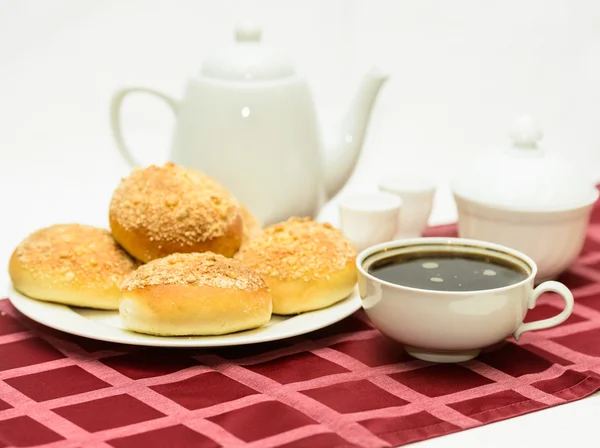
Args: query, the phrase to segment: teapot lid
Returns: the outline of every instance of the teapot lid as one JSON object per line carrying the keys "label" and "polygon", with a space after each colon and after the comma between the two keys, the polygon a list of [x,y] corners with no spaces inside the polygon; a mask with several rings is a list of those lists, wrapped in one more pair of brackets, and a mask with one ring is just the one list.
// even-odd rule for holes
{"label": "teapot lid", "polygon": [[238,24],[235,28],[235,42],[231,45],[218,51],[203,61],[201,68],[201,74],[207,77],[227,81],[261,81],[281,79],[295,75],[295,69],[289,60],[282,55],[261,42],[262,30],[257,24],[247,22]]}
{"label": "teapot lid", "polygon": [[510,134],[512,144],[503,150],[487,152],[465,164],[451,185],[453,193],[465,199],[491,206],[526,211],[549,211],[573,208],[585,205],[596,199],[597,193],[594,182],[583,174],[581,167],[577,167],[570,160],[545,150],[540,144],[543,134],[531,117],[525,115],[518,120]]}

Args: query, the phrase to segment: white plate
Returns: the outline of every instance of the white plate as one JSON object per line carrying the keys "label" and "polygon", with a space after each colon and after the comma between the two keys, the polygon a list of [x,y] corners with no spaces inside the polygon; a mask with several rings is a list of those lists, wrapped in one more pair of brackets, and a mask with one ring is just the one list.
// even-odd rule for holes
{"label": "white plate", "polygon": [[347,317],[362,307],[356,288],[351,296],[327,308],[288,317],[274,315],[268,324],[258,329],[218,336],[164,337],[147,335],[131,332],[122,327],[118,311],[104,311],[79,308],[35,300],[20,294],[9,286],[9,299],[19,311],[31,319],[44,325],[67,333],[98,340],[134,345],[166,347],[214,347],[242,345],[278,340],[300,335],[329,326]]}

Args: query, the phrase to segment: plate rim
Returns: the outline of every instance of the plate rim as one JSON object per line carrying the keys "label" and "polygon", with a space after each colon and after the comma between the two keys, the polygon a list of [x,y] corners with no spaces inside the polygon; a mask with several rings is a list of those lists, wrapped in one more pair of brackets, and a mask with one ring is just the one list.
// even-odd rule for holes
{"label": "plate rim", "polygon": [[[336,308],[341,310],[328,318],[303,328],[290,328],[278,333],[276,332],[261,335],[260,331],[243,337],[243,332],[211,336],[156,336],[133,332],[120,328],[101,324],[95,320],[87,318],[73,310],[74,307],[58,303],[34,299],[27,296],[17,291],[12,284],[9,284],[7,298],[18,311],[35,322],[61,332],[89,339],[125,345],[136,346],[172,348],[210,348],[249,345],[285,339],[303,335],[332,325],[350,316],[363,307],[356,286],[348,297],[326,308],[295,315],[285,320],[288,321],[299,316],[317,315],[329,312]],[[36,307],[51,308],[58,312],[72,314],[78,318],[94,324],[92,328],[96,328],[97,332],[93,331],[87,332],[72,328],[52,319],[55,313],[38,313],[31,309]],[[106,334],[102,333],[102,328],[111,329]],[[231,335],[241,335],[241,339],[231,337]],[[261,329],[259,328],[246,331],[256,331]],[[201,343],[204,338],[206,343]],[[111,313],[115,311],[105,311]]]}

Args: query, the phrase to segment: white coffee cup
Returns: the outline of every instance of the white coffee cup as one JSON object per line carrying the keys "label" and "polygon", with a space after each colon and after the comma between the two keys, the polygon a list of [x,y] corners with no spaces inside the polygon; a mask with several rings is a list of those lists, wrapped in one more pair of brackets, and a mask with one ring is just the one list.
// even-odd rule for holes
{"label": "white coffee cup", "polygon": [[[538,267],[530,257],[513,249],[489,242],[457,238],[415,238],[389,242],[370,247],[357,256],[358,284],[363,308],[371,321],[381,332],[404,346],[406,351],[415,358],[435,362],[462,362],[476,357],[482,349],[495,345],[511,335],[517,340],[524,332],[550,328],[562,323],[571,315],[574,304],[573,295],[567,287],[555,281],[547,281],[534,288],[534,281]],[[527,276],[523,281],[498,288],[473,291],[446,291],[422,289],[383,281],[368,271],[374,263],[405,253],[424,253],[439,251],[500,258],[522,270]],[[523,323],[527,310],[535,307],[537,298],[546,291],[557,292],[564,301],[564,309],[555,316],[533,322]]]}
{"label": "white coffee cup", "polygon": [[337,202],[340,216],[340,226],[345,236],[350,239],[359,252],[373,245],[389,241],[394,238],[402,205],[402,201],[398,196],[384,192],[374,192],[370,193],[352,193],[344,196]]}
{"label": "white coffee cup", "polygon": [[434,196],[436,189],[436,185],[433,180],[423,177],[413,177],[399,174],[399,175],[386,178],[379,182],[379,190],[397,195],[402,199],[402,215],[400,216],[397,230],[394,236],[397,239],[418,237],[422,235],[427,226],[432,209]]}

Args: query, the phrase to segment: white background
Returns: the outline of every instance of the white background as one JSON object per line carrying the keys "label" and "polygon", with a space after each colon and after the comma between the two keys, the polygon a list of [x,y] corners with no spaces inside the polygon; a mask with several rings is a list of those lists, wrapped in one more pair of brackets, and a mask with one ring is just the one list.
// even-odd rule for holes
{"label": "white background", "polygon": [[[446,187],[456,168],[471,155],[506,142],[507,131],[516,117],[525,111],[534,115],[544,128],[546,148],[572,157],[596,179],[600,179],[600,136],[597,131],[600,96],[600,2],[589,0],[512,0],[496,1],[462,0],[277,1],[121,0],[0,0],[0,196],[4,212],[0,219],[0,257],[6,260],[15,244],[32,230],[56,222],[83,222],[105,226],[111,191],[128,169],[115,150],[109,129],[108,103],[113,90],[133,83],[154,87],[178,97],[185,77],[196,72],[203,57],[216,47],[231,42],[234,22],[250,17],[264,24],[264,40],[286,51],[308,77],[326,129],[332,128],[350,99],[360,74],[375,63],[391,75],[377,102],[364,151],[349,188],[367,188],[388,170],[414,172],[435,177],[440,189],[432,219],[437,222],[455,218]],[[422,446],[496,446],[578,442],[579,446],[596,446],[593,437],[600,401],[595,398],[426,442]],[[138,96],[125,104],[128,141],[146,163],[162,162],[166,155],[173,118],[162,104]],[[7,281],[6,272],[1,270],[0,281]]]}

